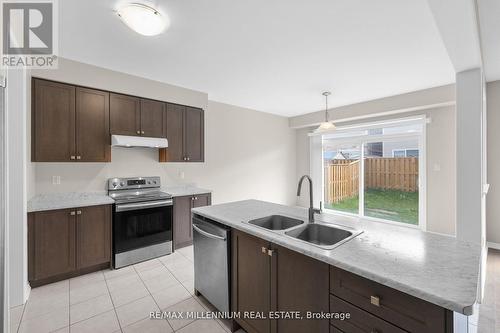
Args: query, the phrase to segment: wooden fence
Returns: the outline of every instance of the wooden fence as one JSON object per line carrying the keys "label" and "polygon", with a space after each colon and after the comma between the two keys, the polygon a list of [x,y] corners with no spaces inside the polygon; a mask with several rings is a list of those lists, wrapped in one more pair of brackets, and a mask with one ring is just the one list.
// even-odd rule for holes
{"label": "wooden fence", "polygon": [[332,164],[325,165],[325,199],[326,203],[336,203],[340,201],[357,195],[359,190],[359,160],[334,160]]}
{"label": "wooden fence", "polygon": [[[398,190],[408,192],[413,192],[418,191],[418,158],[414,157],[396,158],[380,158],[366,158],[364,166],[365,172],[364,176],[365,188],[370,189],[383,189]],[[359,189],[359,160],[333,160],[325,165],[324,174],[325,182],[325,199],[326,203],[336,203],[342,200],[358,195]]]}

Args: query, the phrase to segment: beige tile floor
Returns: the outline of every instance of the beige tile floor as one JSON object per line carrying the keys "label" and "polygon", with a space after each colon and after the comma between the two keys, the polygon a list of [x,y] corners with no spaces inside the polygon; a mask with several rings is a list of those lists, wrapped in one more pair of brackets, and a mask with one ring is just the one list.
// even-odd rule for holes
{"label": "beige tile floor", "polygon": [[230,332],[225,324],[217,320],[151,320],[148,315],[152,311],[205,311],[213,309],[204,299],[194,296],[194,285],[193,246],[180,249],[173,254],[116,270],[106,270],[93,273],[32,289],[30,296],[26,304],[11,309],[11,332],[28,333],[65,332],[86,333],[111,333],[120,332],[129,333],[142,332],[221,333]]}
{"label": "beige tile floor", "polygon": [[[487,260],[487,271],[483,302],[479,306],[478,317],[471,320],[472,324],[477,323],[477,333],[489,333],[500,332],[500,251],[489,249]],[[475,333],[474,326],[470,325],[470,332]]]}

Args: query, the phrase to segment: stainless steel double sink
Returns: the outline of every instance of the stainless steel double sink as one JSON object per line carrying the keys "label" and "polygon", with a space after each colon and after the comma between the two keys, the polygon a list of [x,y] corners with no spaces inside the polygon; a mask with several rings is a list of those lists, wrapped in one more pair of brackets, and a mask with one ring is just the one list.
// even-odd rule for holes
{"label": "stainless steel double sink", "polygon": [[357,230],[334,224],[320,223],[322,222],[307,223],[303,220],[281,215],[273,215],[248,221],[247,223],[276,232],[295,239],[324,249],[330,250],[346,242],[362,233],[362,231]]}

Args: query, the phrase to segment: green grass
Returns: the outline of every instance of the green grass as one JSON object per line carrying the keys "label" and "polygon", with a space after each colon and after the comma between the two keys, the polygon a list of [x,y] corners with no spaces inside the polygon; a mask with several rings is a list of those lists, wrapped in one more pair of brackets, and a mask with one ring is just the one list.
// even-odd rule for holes
{"label": "green grass", "polygon": [[[417,225],[418,223],[418,192],[406,192],[395,190],[368,189],[365,193],[365,215],[367,216]],[[329,204],[325,205],[325,209],[332,209],[344,212],[358,214],[359,197],[358,196],[343,200],[335,204]]]}

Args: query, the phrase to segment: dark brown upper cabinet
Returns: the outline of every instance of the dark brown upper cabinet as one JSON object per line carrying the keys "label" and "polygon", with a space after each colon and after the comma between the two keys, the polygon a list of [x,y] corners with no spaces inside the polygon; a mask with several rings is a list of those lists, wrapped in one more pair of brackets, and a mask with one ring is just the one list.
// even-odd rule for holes
{"label": "dark brown upper cabinet", "polygon": [[109,93],[97,90],[77,87],[76,92],[76,144],[77,150],[76,159],[85,162],[107,162],[111,161],[111,151],[109,129]]}
{"label": "dark brown upper cabinet", "polygon": [[102,162],[110,162],[109,111],[109,93],[103,91],[83,88],[34,78],[33,82],[32,105],[32,162],[65,162],[69,161]]}
{"label": "dark brown upper cabinet", "polygon": [[167,104],[167,136],[169,148],[160,149],[159,158],[160,162],[204,162],[204,113],[203,109],[196,108],[172,104]]}
{"label": "dark brown upper cabinet", "polygon": [[127,135],[132,136],[141,135],[140,124],[141,117],[140,114],[140,99],[138,98],[125,95],[115,94],[111,93],[110,96],[110,133],[118,135]]}
{"label": "dark brown upper cabinet", "polygon": [[124,95],[116,94],[111,94],[110,99],[110,134],[135,136],[158,137],[166,137],[166,116],[165,103],[161,102]]}
{"label": "dark brown upper cabinet", "polygon": [[149,137],[167,137],[166,124],[166,103],[151,100],[141,99],[141,135]]}
{"label": "dark brown upper cabinet", "polygon": [[184,153],[187,161],[196,162],[204,162],[204,113],[202,109],[194,108],[190,107],[186,107],[184,119]]}
{"label": "dark brown upper cabinet", "polygon": [[32,161],[37,162],[61,162],[70,161],[76,158],[75,123],[75,101],[76,89],[74,86],[47,81],[35,79],[32,84]]}

